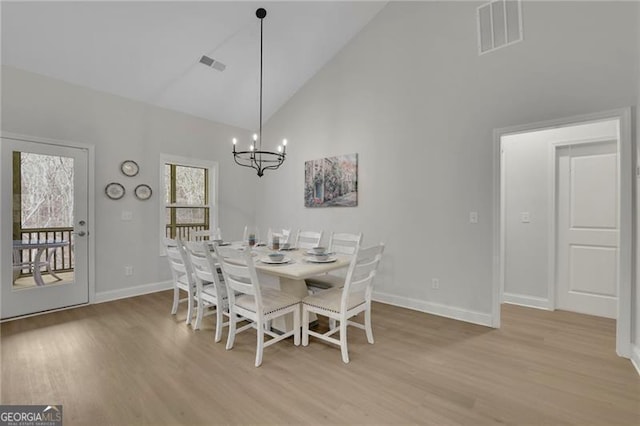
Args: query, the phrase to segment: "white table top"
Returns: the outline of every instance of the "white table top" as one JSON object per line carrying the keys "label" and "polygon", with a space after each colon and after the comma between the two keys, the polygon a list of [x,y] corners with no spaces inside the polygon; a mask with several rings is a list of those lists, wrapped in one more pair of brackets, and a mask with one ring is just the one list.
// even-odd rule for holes
{"label": "white table top", "polygon": [[[344,255],[333,255],[338,259],[334,262],[324,263],[315,263],[307,261],[307,255],[305,249],[298,249],[287,251],[281,251],[285,256],[291,258],[292,262],[284,264],[269,264],[261,262],[260,259],[265,257],[273,251],[268,248],[263,246],[252,249],[256,255],[253,259],[256,269],[262,272],[272,275],[297,280],[301,280],[326,273],[335,270],[348,267],[352,256]],[[236,246],[235,242],[232,246]]]}
{"label": "white table top", "polygon": [[51,240],[24,241],[20,240],[13,240],[13,249],[24,249],[47,248],[61,247],[69,245],[69,241],[62,240],[57,241]]}

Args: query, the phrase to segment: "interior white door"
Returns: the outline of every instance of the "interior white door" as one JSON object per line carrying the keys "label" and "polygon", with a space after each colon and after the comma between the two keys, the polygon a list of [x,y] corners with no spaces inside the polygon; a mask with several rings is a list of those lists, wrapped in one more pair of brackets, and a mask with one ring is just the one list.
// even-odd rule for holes
{"label": "interior white door", "polygon": [[611,318],[617,318],[618,241],[619,237],[618,210],[619,190],[617,176],[618,163],[617,144],[615,140],[573,145],[558,148],[556,169],[557,177],[557,243],[556,308]]}
{"label": "interior white door", "polygon": [[89,299],[88,264],[88,153],[86,149],[1,137],[0,150],[0,194],[3,208],[0,226],[1,261],[0,317],[3,319],[87,303]]}

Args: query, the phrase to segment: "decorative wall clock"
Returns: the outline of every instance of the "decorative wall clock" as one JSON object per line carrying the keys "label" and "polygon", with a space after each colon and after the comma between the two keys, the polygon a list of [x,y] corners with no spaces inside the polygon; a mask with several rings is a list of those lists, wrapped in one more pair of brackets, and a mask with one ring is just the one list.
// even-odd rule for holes
{"label": "decorative wall clock", "polygon": [[137,163],[135,161],[131,160],[127,160],[122,162],[120,168],[123,174],[129,177],[131,177],[136,176],[139,172],[139,167]]}
{"label": "decorative wall clock", "polygon": [[147,200],[151,197],[152,193],[152,189],[148,185],[144,184],[140,184],[135,188],[134,193],[136,197],[140,200]]}
{"label": "decorative wall clock", "polygon": [[121,184],[113,182],[114,183],[109,183],[105,188],[105,193],[107,197],[113,200],[118,200],[122,198],[125,194],[125,189]]}

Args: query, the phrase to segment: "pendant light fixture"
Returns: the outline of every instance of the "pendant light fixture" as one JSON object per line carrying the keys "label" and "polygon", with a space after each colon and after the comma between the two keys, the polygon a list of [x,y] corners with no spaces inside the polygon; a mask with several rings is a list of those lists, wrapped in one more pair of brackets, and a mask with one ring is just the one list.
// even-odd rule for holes
{"label": "pendant light fixture", "polygon": [[253,135],[253,141],[247,151],[236,151],[237,138],[233,138],[233,154],[235,162],[241,166],[250,167],[256,170],[259,177],[263,176],[265,170],[275,170],[285,161],[287,140],[283,138],[282,145],[277,147],[277,152],[262,150],[262,108],[263,80],[263,20],[266,16],[267,12],[263,7],[256,10],[256,15],[260,20],[260,69],[259,132]]}

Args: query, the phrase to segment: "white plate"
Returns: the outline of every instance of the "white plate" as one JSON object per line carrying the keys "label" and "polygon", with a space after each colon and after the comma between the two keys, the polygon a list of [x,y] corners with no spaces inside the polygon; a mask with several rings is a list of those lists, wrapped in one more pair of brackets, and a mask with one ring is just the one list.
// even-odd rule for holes
{"label": "white plate", "polygon": [[264,257],[259,260],[262,262],[268,264],[285,264],[291,262],[291,258],[289,257],[285,257],[281,260],[276,261],[271,259],[267,257]]}
{"label": "white plate", "polygon": [[333,256],[330,256],[325,259],[320,259],[313,257],[308,257],[305,259],[309,262],[314,263],[329,263],[337,261],[337,258]]}
{"label": "white plate", "polygon": [[[314,256],[317,254],[311,250],[307,250],[306,253],[307,255]],[[326,254],[328,255],[335,254],[332,252],[325,252],[321,254]]]}

